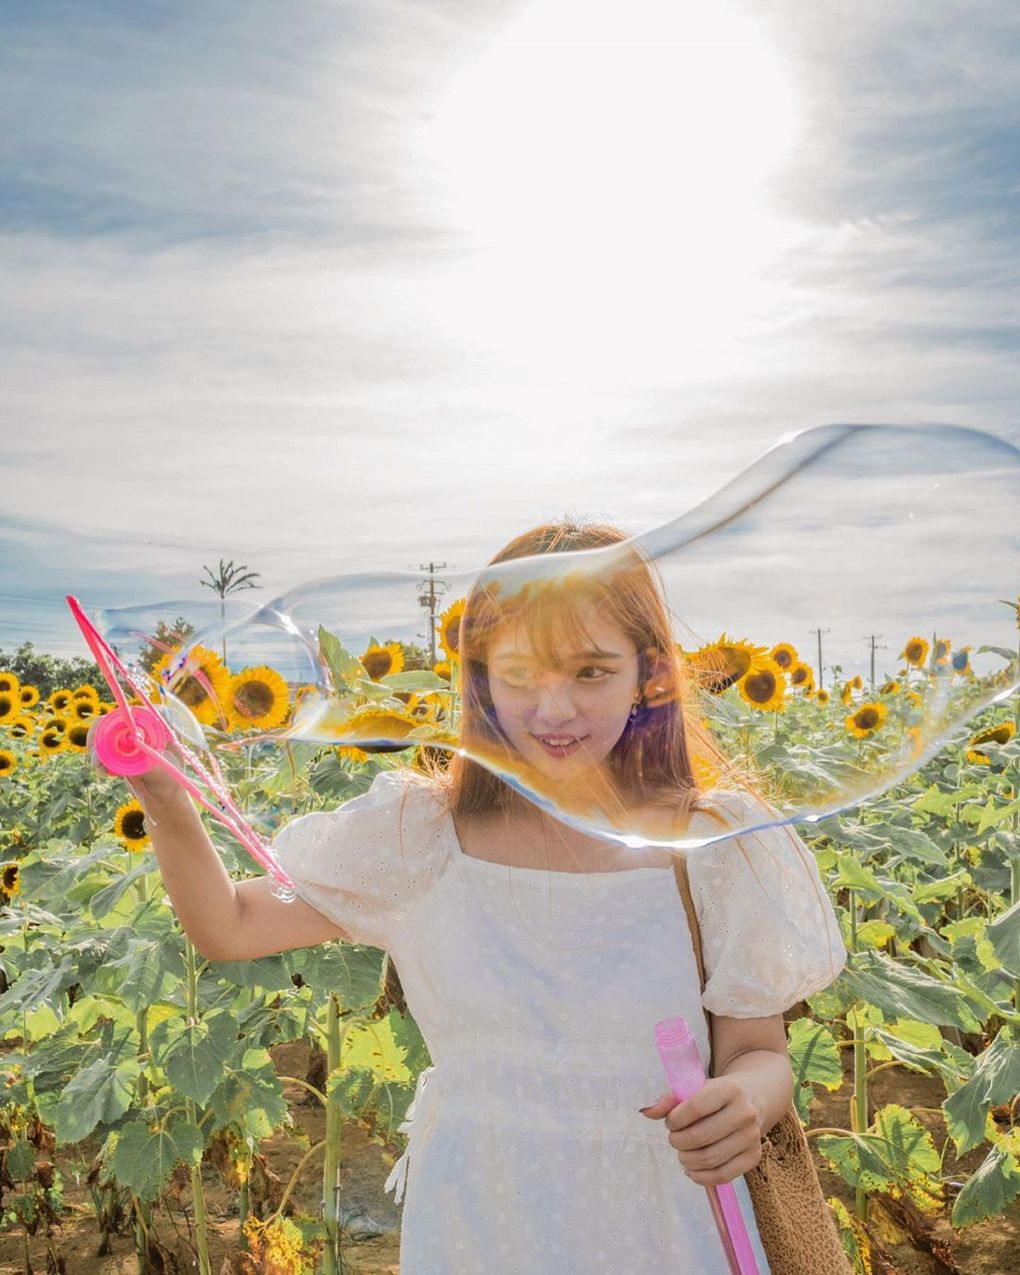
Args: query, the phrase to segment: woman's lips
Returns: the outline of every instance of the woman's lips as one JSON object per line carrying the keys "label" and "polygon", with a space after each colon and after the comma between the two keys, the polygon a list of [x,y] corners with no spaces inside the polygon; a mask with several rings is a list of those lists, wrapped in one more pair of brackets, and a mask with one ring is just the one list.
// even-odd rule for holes
{"label": "woman's lips", "polygon": [[572,743],[565,745],[555,745],[548,742],[540,736],[533,736],[549,756],[560,757],[566,757],[572,754],[578,750],[585,737],[575,739]]}

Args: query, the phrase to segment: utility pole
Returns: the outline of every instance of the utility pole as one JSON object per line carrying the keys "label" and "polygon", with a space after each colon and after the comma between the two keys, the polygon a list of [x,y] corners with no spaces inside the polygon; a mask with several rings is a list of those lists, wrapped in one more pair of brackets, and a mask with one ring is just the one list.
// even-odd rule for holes
{"label": "utility pole", "polygon": [[822,633],[828,633],[832,630],[828,628],[824,629],[819,628],[811,631],[817,635],[818,657],[818,687],[822,689],[823,683],[823,673],[822,642],[821,637]]}
{"label": "utility pole", "polygon": [[880,648],[876,646],[876,639],[884,635],[865,635],[865,640],[870,641],[870,680],[872,692],[874,691],[875,683],[875,653],[876,649],[887,649],[885,644],[882,644]]}
{"label": "utility pole", "polygon": [[429,572],[429,579],[418,586],[419,590],[419,605],[428,609],[429,617],[428,632],[430,656],[430,669],[437,663],[436,646],[436,612],[442,593],[447,587],[444,582],[435,580],[435,571],[447,568],[448,564],[430,562],[427,567],[419,563],[419,570]]}

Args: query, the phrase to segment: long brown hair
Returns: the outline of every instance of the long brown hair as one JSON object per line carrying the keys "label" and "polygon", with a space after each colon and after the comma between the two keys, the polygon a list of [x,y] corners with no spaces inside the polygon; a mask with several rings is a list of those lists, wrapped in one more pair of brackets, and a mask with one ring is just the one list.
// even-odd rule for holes
{"label": "long brown hair", "polygon": [[[497,636],[509,626],[524,626],[537,657],[548,667],[557,667],[564,637],[584,639],[578,609],[588,601],[624,631],[638,650],[639,698],[633,715],[606,761],[611,779],[624,802],[671,806],[681,827],[697,806],[703,785],[734,776],[734,767],[723,754],[702,721],[697,702],[698,687],[677,646],[655,567],[631,544],[603,568],[574,573],[559,572],[551,587],[540,580],[526,583],[508,600],[484,577],[470,588],[460,623],[459,642],[462,716],[457,751],[446,763],[429,768],[430,777],[443,789],[446,806],[452,814],[468,816],[493,812],[510,813],[523,800],[510,785],[470,755],[505,756],[518,772],[522,769],[498,723],[489,690],[487,654]],[[489,566],[540,555],[607,548],[631,539],[615,525],[566,519],[540,525],[514,538],[492,558]]]}

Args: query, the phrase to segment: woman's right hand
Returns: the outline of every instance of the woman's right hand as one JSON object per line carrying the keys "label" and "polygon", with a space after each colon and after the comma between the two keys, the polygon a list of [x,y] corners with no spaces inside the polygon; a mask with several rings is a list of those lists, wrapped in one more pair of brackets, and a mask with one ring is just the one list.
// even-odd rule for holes
{"label": "woman's right hand", "polygon": [[[121,778],[136,798],[144,804],[150,801],[158,805],[172,799],[178,793],[184,795],[184,790],[177,780],[160,766],[154,764],[151,769],[136,775],[117,776],[103,765],[96,755],[92,738],[90,733],[87,744],[87,751],[90,764],[95,771],[103,776]],[[170,746],[161,754],[172,760],[168,755]]]}

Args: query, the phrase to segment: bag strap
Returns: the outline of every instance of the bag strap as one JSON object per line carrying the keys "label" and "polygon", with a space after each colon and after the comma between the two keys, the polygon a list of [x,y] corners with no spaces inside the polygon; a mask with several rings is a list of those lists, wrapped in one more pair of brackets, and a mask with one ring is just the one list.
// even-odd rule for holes
{"label": "bag strap", "polygon": [[[699,998],[705,984],[705,977],[700,927],[690,888],[687,859],[685,854],[679,854],[674,857],[674,873],[676,882],[687,916],[689,930],[698,971],[699,983]],[[708,1071],[709,1077],[714,1073],[714,1058],[712,1054],[712,1042],[711,1021],[707,1010],[702,1006],[705,1017],[710,1050],[710,1063]]]}

